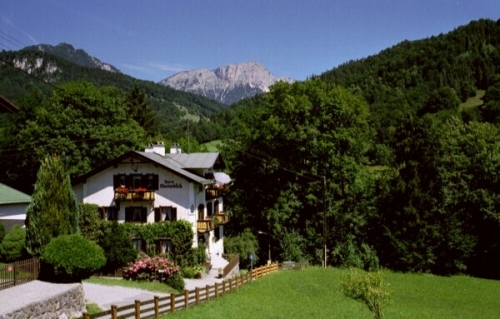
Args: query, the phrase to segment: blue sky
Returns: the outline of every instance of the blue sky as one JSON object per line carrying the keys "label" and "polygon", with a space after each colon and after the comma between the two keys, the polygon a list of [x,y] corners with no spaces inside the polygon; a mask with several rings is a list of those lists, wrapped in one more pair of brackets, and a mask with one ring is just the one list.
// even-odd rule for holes
{"label": "blue sky", "polygon": [[121,0],[36,0],[3,0],[0,9],[0,50],[17,50],[24,46],[43,43],[54,45],[65,42],[117,67],[124,73],[140,79],[159,81],[180,71],[203,68],[212,69],[233,63],[254,61],[262,64],[278,77],[286,76],[302,81],[312,74],[319,74],[345,62],[373,55],[404,40],[416,40],[448,32],[479,18],[500,19],[500,0],[423,0],[419,1],[405,0],[249,0],[149,0],[143,1]]}

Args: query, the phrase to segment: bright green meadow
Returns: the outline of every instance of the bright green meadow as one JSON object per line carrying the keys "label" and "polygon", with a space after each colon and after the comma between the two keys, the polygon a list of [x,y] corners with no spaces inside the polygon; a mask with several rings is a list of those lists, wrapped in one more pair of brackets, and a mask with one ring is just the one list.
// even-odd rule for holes
{"label": "bright green meadow", "polygon": [[[326,269],[311,267],[304,270],[281,271],[261,278],[232,293],[215,300],[165,315],[161,318],[226,318],[288,318],[373,318],[366,306],[344,296],[340,290],[340,279],[345,270],[330,268]],[[386,310],[384,318],[441,318],[472,318],[500,318],[500,281],[487,280],[462,276],[442,277],[424,274],[404,274],[385,271],[384,278],[389,283],[393,294],[393,300]]]}

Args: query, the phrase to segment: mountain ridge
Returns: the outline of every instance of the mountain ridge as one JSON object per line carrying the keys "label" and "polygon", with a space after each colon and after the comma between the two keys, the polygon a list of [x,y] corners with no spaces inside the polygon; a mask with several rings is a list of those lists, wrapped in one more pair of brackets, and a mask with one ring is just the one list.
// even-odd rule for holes
{"label": "mountain ridge", "polygon": [[270,86],[278,81],[294,82],[289,78],[277,78],[261,64],[256,62],[251,61],[249,62],[231,64],[211,70],[205,68],[179,72],[159,82],[159,84],[183,91],[198,94],[228,105],[238,101],[244,98],[267,92]]}
{"label": "mountain ridge", "polygon": [[108,63],[103,62],[97,58],[90,55],[82,49],[76,49],[70,44],[62,42],[55,46],[47,44],[40,44],[26,47],[21,50],[30,50],[39,51],[54,55],[73,63],[79,65],[93,68],[97,68],[103,70],[115,73],[122,73],[119,69],[112,65]]}

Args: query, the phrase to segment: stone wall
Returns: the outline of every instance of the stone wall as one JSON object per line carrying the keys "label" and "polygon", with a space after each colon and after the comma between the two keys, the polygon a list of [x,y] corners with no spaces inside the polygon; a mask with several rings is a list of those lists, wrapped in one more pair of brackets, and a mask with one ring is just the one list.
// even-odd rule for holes
{"label": "stone wall", "polygon": [[[0,315],[0,318],[5,319],[15,319],[22,318],[43,319],[54,318],[63,319],[79,317],[86,311],[84,293],[83,288],[81,284],[58,285],[57,284],[43,283],[45,285],[57,285],[56,294],[49,296],[42,292],[40,295],[45,295],[39,299],[40,300],[28,302],[24,305],[16,309]],[[34,282],[11,288],[12,289],[18,289],[23,288],[27,291],[28,289],[33,288],[33,284],[37,284]]]}

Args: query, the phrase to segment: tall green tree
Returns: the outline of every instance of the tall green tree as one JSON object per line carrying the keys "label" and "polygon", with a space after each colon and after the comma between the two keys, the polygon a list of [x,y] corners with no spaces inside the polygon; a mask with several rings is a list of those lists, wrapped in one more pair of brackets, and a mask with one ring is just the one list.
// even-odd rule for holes
{"label": "tall green tree", "polygon": [[26,248],[31,255],[40,256],[44,247],[49,243],[51,239],[63,235],[79,233],[79,228],[78,224],[79,216],[79,212],[76,197],[71,186],[70,178],[66,171],[61,159],[57,156],[51,156],[45,158],[41,165],[37,176],[37,180],[30,204],[26,211]]}
{"label": "tall green tree", "polygon": [[493,256],[499,252],[498,235],[500,228],[499,199],[496,191],[499,181],[497,174],[500,158],[498,138],[498,131],[493,125],[474,122],[464,123],[456,117],[442,122],[432,115],[427,115],[419,119],[408,117],[401,125],[396,134],[395,165],[382,180],[385,188],[380,194],[379,223],[373,230],[379,233],[379,242],[376,246],[383,265],[395,269],[428,272],[443,274],[468,273],[491,277],[495,275],[493,269],[499,265]]}
{"label": "tall green tree", "polygon": [[143,144],[145,135],[144,129],[128,114],[128,109],[125,104],[125,94],[119,89],[108,87],[97,88],[90,83],[81,81],[63,85],[47,99],[32,97],[23,100],[19,105],[21,110],[10,127],[6,136],[1,138],[3,151],[0,160],[3,169],[0,172],[0,176],[6,183],[31,195],[40,163],[47,154],[58,154],[66,166],[71,177],[79,176],[102,164],[131,150],[138,149]]}
{"label": "tall green tree", "polygon": [[156,113],[147,100],[145,95],[136,82],[133,87],[127,93],[125,101],[130,113],[132,117],[145,131],[148,136],[154,136],[159,133],[160,129],[158,124],[156,120],[157,118]]}
{"label": "tall green tree", "polygon": [[[259,230],[268,233],[272,239],[270,243],[275,256],[283,255],[278,241],[288,234],[294,233],[294,242],[302,242],[306,258],[315,263],[321,262],[324,238],[330,250],[344,242],[351,240],[358,249],[363,242],[363,228],[370,213],[370,196],[372,184],[364,166],[367,162],[366,154],[372,143],[372,137],[367,120],[369,114],[367,106],[363,99],[345,89],[316,80],[310,80],[302,83],[289,84],[280,82],[272,86],[260,107],[254,108],[252,113],[242,111],[239,117],[239,135],[230,147],[229,157],[235,182],[231,189],[228,205],[234,208],[233,226],[240,231],[248,226],[255,235]],[[345,252],[339,250],[333,262],[343,264]]]}

